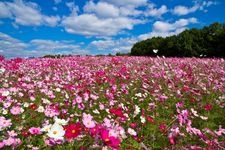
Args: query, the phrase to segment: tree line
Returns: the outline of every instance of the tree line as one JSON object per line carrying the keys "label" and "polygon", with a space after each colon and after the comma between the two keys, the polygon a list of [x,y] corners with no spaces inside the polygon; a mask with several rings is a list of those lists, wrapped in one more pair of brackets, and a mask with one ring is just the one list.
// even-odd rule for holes
{"label": "tree line", "polygon": [[188,30],[186,30],[179,34],[168,37],[162,38],[164,37],[156,37],[138,42],[132,47],[130,55],[137,56],[155,56],[178,57],[225,57],[225,23],[214,23],[201,29],[197,29],[195,28]]}

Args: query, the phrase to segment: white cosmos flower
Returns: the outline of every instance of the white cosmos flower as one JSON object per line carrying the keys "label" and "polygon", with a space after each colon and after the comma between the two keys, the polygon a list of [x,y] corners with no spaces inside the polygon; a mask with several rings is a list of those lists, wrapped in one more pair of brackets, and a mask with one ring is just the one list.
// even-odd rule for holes
{"label": "white cosmos flower", "polygon": [[146,121],[145,117],[141,116],[140,115],[141,123],[143,123],[143,125]]}
{"label": "white cosmos flower", "polygon": [[128,133],[133,136],[136,136],[137,134],[135,130],[131,128],[128,128]]}
{"label": "white cosmos flower", "polygon": [[42,128],[41,127],[41,132],[49,132],[49,131],[52,126],[52,124],[48,124],[50,125],[47,125]]}
{"label": "white cosmos flower", "polygon": [[5,68],[0,68],[0,74],[1,74],[5,72]]}
{"label": "white cosmos flower", "polygon": [[209,118],[207,117],[201,116],[199,117],[203,120],[207,120]]}
{"label": "white cosmos flower", "polygon": [[142,93],[138,93],[134,95],[137,97],[142,97]]}
{"label": "white cosmos flower", "polygon": [[94,112],[92,113],[99,114],[101,113],[96,109],[92,111]]}
{"label": "white cosmos flower", "polygon": [[197,114],[197,110],[196,112],[193,108],[191,108],[191,112],[192,112],[194,116],[198,117],[200,115]]}
{"label": "white cosmos flower", "polygon": [[29,108],[29,103],[26,102],[22,105],[27,108],[28,106]]}
{"label": "white cosmos flower", "polygon": [[41,113],[42,112],[44,112],[44,107],[43,106],[39,106],[37,109],[37,111]]}
{"label": "white cosmos flower", "polygon": [[64,139],[63,135],[64,137],[65,132],[62,126],[57,123],[54,123],[49,130],[47,134],[49,137],[57,140],[63,140]]}
{"label": "white cosmos flower", "polygon": [[2,93],[2,97],[3,96],[7,97],[10,93],[9,91],[5,91]]}
{"label": "white cosmos flower", "polygon": [[60,92],[62,90],[59,88],[54,89],[57,91],[55,92]]}
{"label": "white cosmos flower", "polygon": [[2,110],[2,114],[6,115],[7,113],[8,115],[8,110],[3,108]]}
{"label": "white cosmos flower", "polygon": [[135,105],[134,117],[140,113],[140,107],[139,106]]}
{"label": "white cosmos flower", "polygon": [[67,125],[68,123],[69,122],[64,119],[60,119],[56,116],[55,118],[54,116],[55,123],[58,123],[60,125]]}

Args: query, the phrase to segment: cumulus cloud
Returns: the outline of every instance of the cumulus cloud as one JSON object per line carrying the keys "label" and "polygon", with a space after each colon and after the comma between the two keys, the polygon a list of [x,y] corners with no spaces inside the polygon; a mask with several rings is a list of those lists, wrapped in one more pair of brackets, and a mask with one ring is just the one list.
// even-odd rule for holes
{"label": "cumulus cloud", "polygon": [[201,7],[197,4],[198,5],[194,5],[194,6],[189,8],[185,6],[180,5],[175,7],[173,11],[174,14],[181,16],[182,15],[186,15],[190,13],[192,13],[196,11]]}
{"label": "cumulus cloud", "polygon": [[24,51],[23,53],[24,49],[25,49],[29,47],[29,45],[23,42],[8,35],[0,32],[0,46],[1,44],[0,51],[0,55],[3,55],[7,57],[24,57]]}
{"label": "cumulus cloud", "polygon": [[102,52],[102,51],[107,50],[108,50],[112,53],[114,54],[118,52],[120,52],[125,53],[130,52],[131,49],[134,43],[135,43],[139,40],[138,39],[134,37],[129,37],[131,38],[124,38],[114,39],[110,39],[100,40],[92,41],[89,46],[90,49],[93,48],[98,50]]}
{"label": "cumulus cloud", "polygon": [[0,51],[0,55],[3,55],[7,57],[27,57],[36,56],[36,57],[45,55],[50,54],[81,54],[79,55],[85,54],[89,54],[89,51],[85,50],[82,50],[79,43],[75,43],[72,41],[57,41],[51,40],[35,39],[30,41],[26,43],[22,41],[12,37],[6,34],[0,32],[0,46],[1,44]]}
{"label": "cumulus cloud", "polygon": [[145,15],[147,16],[158,17],[159,18],[160,17],[164,14],[168,12],[168,9],[166,5],[162,5],[160,8],[156,8],[155,5],[151,4],[148,6],[147,12],[146,10]]}
{"label": "cumulus cloud", "polygon": [[105,1],[112,4],[119,6],[123,6],[132,5],[136,7],[141,6],[147,5],[147,0],[103,0],[101,1]]}
{"label": "cumulus cloud", "polygon": [[0,2],[0,18],[9,18],[14,20],[16,24],[27,26],[38,26],[43,25],[52,26],[56,26],[60,20],[60,17],[58,16],[49,16],[42,14],[39,7],[36,3],[30,2],[25,2],[21,0],[16,0],[13,2]]}
{"label": "cumulus cloud", "polygon": [[49,51],[75,51],[81,48],[80,47],[80,46],[76,44],[74,44],[69,41],[57,41],[49,40],[37,39],[33,39],[35,40],[31,40],[30,43],[33,46],[37,49],[43,51],[41,50],[46,51],[46,50]]}
{"label": "cumulus cloud", "polygon": [[207,10],[206,8],[212,5],[216,5],[218,3],[214,1],[204,1],[202,2],[196,1],[194,5],[191,7],[189,7],[181,5],[175,6],[175,7],[172,11],[174,14],[180,16],[185,15],[196,12],[196,11],[200,10],[206,12]]}
{"label": "cumulus cloud", "polygon": [[96,4],[92,1],[90,1],[84,6],[83,10],[84,8],[84,12],[89,13],[95,13],[97,16],[102,17],[118,17],[120,12],[119,13],[119,8],[111,4],[104,2],[100,2]]}
{"label": "cumulus cloud", "polygon": [[72,13],[68,16],[64,16],[62,20],[62,24],[65,29],[66,32],[74,34],[78,34],[86,36],[88,36],[105,37],[117,35],[121,33],[126,30],[132,30],[135,25],[144,23],[146,21],[145,20],[137,18],[137,15],[141,14],[143,12],[138,10],[135,8],[145,2],[145,0],[138,1],[132,0],[130,1],[131,5],[122,6],[123,2],[119,1],[103,1],[103,0],[98,2],[90,1],[85,4],[83,8],[83,13],[79,14],[78,15],[79,8],[73,3],[67,3],[67,5]]}
{"label": "cumulus cloud", "polygon": [[143,40],[153,37],[157,37],[159,36],[161,37],[165,37],[179,34],[180,33],[186,29],[189,24],[194,24],[198,22],[196,18],[192,17],[193,18],[184,19],[180,19],[178,20],[173,23],[171,23],[163,21],[157,21],[153,24],[153,28],[152,32],[144,34],[139,35],[138,39]]}
{"label": "cumulus cloud", "polygon": [[4,2],[0,2],[0,18],[11,18],[12,16],[12,14],[10,10]]}
{"label": "cumulus cloud", "polygon": [[70,33],[79,34],[87,36],[112,36],[117,34],[121,31],[125,29],[129,30],[133,29],[133,27],[134,25],[142,23],[142,21],[138,19],[134,19],[125,17],[107,18],[99,18],[94,14],[84,14],[80,15],[73,15],[63,18],[65,19],[61,22],[64,26],[66,31]]}
{"label": "cumulus cloud", "polygon": [[186,26],[191,23],[197,23],[197,19],[195,18],[191,18],[187,19],[180,19],[174,22],[175,23],[170,23],[162,21],[156,21],[153,25],[153,30],[159,32],[165,32],[174,30],[185,27]]}

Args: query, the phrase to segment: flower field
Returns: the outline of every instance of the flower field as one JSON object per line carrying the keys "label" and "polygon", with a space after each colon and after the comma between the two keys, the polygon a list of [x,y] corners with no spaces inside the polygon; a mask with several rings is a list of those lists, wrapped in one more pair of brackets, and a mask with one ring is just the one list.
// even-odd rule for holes
{"label": "flower field", "polygon": [[206,149],[210,150],[219,149],[225,149],[225,59],[171,58],[129,57],[83,57],[68,57],[57,59],[45,58],[25,59],[17,58],[9,60],[0,57],[0,149],[30,149],[34,150],[51,149],[69,149],[85,150],[94,149],[125,149],[135,150],[138,149],[173,149],[196,150]]}

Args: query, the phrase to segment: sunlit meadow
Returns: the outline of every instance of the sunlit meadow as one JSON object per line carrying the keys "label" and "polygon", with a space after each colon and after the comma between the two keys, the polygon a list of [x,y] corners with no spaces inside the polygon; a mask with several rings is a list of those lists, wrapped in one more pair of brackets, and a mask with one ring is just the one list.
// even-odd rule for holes
{"label": "sunlit meadow", "polygon": [[34,150],[43,149],[76,149],[80,150],[89,149],[111,149],[115,150],[122,149],[128,149],[132,150],[139,149],[173,149],[196,150],[206,149],[210,150],[217,149],[225,149],[225,59],[172,58],[128,57],[83,57],[68,57],[56,59],[46,58],[25,59],[17,58],[9,60],[2,57],[0,59],[0,149],[30,149]]}

